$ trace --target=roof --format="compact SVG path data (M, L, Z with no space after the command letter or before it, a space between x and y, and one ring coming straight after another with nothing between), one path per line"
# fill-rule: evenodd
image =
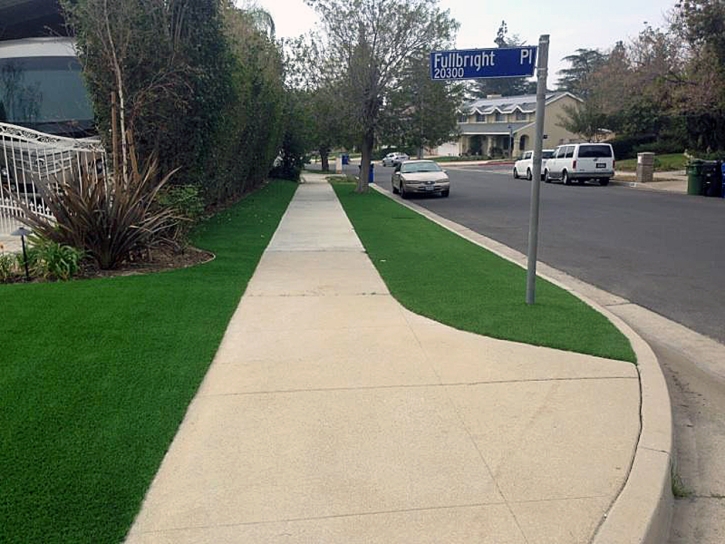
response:
M58 0L0 0L0 41L32 37L53 36L60 35L64 36L68 34Z
M533 124L532 122L528 121L524 122L500 123L490 123L486 124L480 123L458 124L462 134L469 135L508 135L510 132L515 133L520 130ZM509 131L509 125L511 128Z
M518 109L524 113L534 113L536 109L536 105L537 99L535 94L525 95L503 97L487 98L478 99L463 106L462 111L470 114L477 113L486 115L497 112L502 113L512 113ZM547 105L566 96L568 96L579 101L581 100L569 92L550 92L546 94L546 101Z

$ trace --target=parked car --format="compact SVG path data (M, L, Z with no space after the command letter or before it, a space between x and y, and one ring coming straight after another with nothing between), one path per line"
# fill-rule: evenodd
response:
M402 198L406 199L412 194L439 194L443 197L448 197L450 192L450 181L446 172L435 162L431 160L408 160L396 165L391 179L393 194L400 194Z
M393 152L388 154L383 158L381 162L382 166L395 166L400 163L404 161L409 160L409 156L407 154L398 152Z
M527 177L525 178L531 181L533 173L533 150L531 151L525 151L519 160L514 163L513 176L516 180L521 177ZM547 161L554 154L554 150L550 149L544 149L542 152L541 179L544 179L544 174Z
M547 160L544 176L547 183L553 180L560 180L563 184L568 185L573 181L583 184L588 180L597 180L601 186L608 185L610 178L614 176L615 160L614 153L611 145L606 143L582 143L562 145L556 148L554 156Z

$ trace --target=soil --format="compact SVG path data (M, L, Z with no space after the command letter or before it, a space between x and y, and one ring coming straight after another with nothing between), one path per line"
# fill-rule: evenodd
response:
M102 270L93 265L86 265L76 279L86 279L102 277L112 277L145 274L190 267L208 262L214 259L215 255L210 252L189 246L182 251L177 251L165 248L150 250L138 255L134 259L124 262L119 268L112 270Z
M101 270L92 262L83 262L81 271L72 278L75 280L124 276L146 274L190 267L208 262L214 259L215 255L210 252L189 246L182 251L165 248L159 248L138 254L115 270ZM25 277L22 273L2 283L26 283ZM41 278L35 278L31 276L30 283L39 283L56 280L48 280Z

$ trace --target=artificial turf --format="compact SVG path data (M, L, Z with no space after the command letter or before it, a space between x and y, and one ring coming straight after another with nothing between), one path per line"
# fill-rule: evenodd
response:
M0 543L116 543L122 541L194 395L216 351L231 316L297 185L276 180L203 224L194 232L194 244L216 253L216 259L201 266L159 274L42 284L0 285Z
M492 337L626 361L635 362L636 357L628 339L604 316L564 290L542 279L537 279L536 304L525 304L526 284L526 271L449 231L376 191L359 194L354 192L354 183L333 183L337 195L372 261L395 298L408 309L459 329Z

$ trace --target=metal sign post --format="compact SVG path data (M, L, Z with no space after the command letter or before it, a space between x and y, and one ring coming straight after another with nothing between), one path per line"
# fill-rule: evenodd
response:
M533 159L533 173L531 191L529 236L528 240L526 304L535 304L536 273L538 240L539 206L544 122L545 118L546 86L548 67L549 34L540 36L537 70L537 101L535 123L535 135Z
M532 305L535 301L535 286L538 237L539 201L546 94L546 83L548 68L549 35L540 35L538 48L531 46L504 48L437 51L430 52L430 76L432 80L444 81L473 79L532 76L536 67L537 79L537 93L533 166L533 176L531 191L526 303ZM511 126L509 124L509 152L511 156L513 150Z

